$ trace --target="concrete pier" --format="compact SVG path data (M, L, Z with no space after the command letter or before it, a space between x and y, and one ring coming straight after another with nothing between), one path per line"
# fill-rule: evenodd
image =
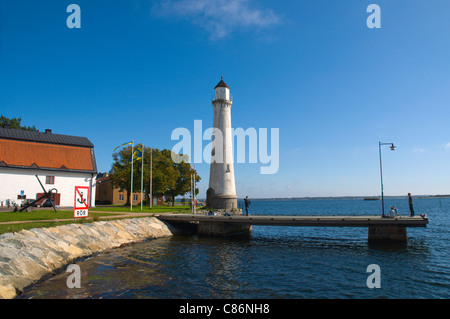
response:
M407 242L407 233L406 226L393 224L390 225L369 226L368 231L368 241L400 241Z
M209 222L205 221L198 224L198 230L197 234L201 236L205 236L214 237L216 236L220 237L224 237L242 235L250 235L252 232L252 226L245 224L239 224L224 222Z
M368 241L407 241L407 227L426 227L429 218L420 216L410 217L404 216L393 218L383 218L379 216L306 216L256 215L247 216L241 215L233 215L229 216L219 215L212 216L206 215L180 214L162 214L155 217L167 222L186 223L193 223L198 224L198 234L212 236L227 236L235 234L242 234L246 232L250 234L252 225L276 226L334 227L368 227Z

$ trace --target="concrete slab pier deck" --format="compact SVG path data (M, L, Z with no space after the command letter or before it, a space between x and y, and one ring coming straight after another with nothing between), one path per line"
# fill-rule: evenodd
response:
M193 223L198 223L199 235L204 234L221 236L225 234L232 234L234 231L241 234L246 229L242 226L262 225L267 226L290 226L331 227L368 227L368 241L407 241L407 236L406 227L426 227L429 219L425 216L418 216L412 217L406 216L402 216L394 218L384 218L375 215L371 216L367 215L363 216L322 216L318 215L310 216L262 215L253 215L249 216L239 215L233 215L229 216L219 215L212 216L208 215L180 214L162 214L155 217L170 223L171 221ZM248 232L251 232L251 227L248 227Z

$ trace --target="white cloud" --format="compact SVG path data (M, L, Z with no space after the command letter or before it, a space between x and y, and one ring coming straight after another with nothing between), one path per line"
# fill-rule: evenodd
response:
M426 151L425 149L421 148L416 148L411 152L416 153L422 153Z
M231 0L227 1L221 0L164 0L153 4L152 12L157 15L164 17L176 17L184 19L199 26L209 32L212 39L223 38L236 30L245 28L252 29L264 29L276 24L280 23L280 18L272 9L266 9L256 8L252 0Z
M447 149L450 149L450 142L448 143L444 146L446 150Z

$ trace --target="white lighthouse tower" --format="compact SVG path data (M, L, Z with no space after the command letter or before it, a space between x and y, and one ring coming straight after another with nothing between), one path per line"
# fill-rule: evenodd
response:
M210 173L209 187L207 191L207 206L212 209L217 209L229 211L237 208L237 199L235 185L233 158L233 151L231 125L231 110L232 102L230 96L230 87L223 81L223 76L215 88L215 97L212 103L214 109L213 122L212 152L211 156Z

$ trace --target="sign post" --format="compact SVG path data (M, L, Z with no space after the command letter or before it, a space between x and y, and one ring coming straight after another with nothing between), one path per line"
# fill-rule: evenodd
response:
M74 218L77 218L88 217L89 201L88 203L89 195L89 187L85 186L75 186L74 207Z

